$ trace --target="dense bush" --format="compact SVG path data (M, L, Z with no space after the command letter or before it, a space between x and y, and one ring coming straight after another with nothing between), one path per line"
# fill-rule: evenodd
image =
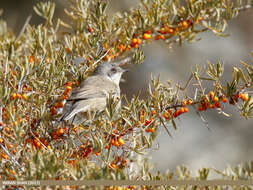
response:
M201 113L208 109L215 109L227 116L223 111L224 104L232 104L238 108L238 114L246 118L252 117L253 104L249 89L253 86L253 65L242 62L242 67L234 67L231 80L223 84L220 80L224 70L222 63L209 64L204 74L199 65L189 72L191 76L184 86L173 87L170 83L166 84L160 83L159 78L153 78L149 90L149 96L144 100L134 97L122 106L119 112L115 109L116 103L108 98L108 105L104 112L99 114L89 113L85 122L76 125L66 122L58 122L64 106L73 88L78 86L102 61L128 60L128 64L142 63L144 57L141 47L155 40L161 40L171 48L175 43L181 45L185 42L193 42L198 39L198 34L211 30L215 35L223 36L227 25L227 21L237 16L239 12L250 7L252 2L243 5L240 1L206 0L189 0L181 2L174 0L142 0L138 8L122 13L115 14L112 18L108 18L106 10L107 1L92 1L78 0L69 2L71 7L64 10L71 20L65 21L60 18L54 18L55 3L49 2L41 2L33 9L36 13L45 19L44 23L37 26L29 25L30 16L19 35L15 36L7 26L6 21L0 20L0 84L0 112L1 180L11 179L22 180L34 179L38 180L55 179L59 180L82 179L144 179L148 180L171 179L191 179L190 172L184 167L178 167L177 174L169 173L150 173L150 167L143 154L152 148L152 142L157 136L158 127L165 131L171 136L170 131L176 129L175 119L188 112L188 107L194 107L201 118ZM223 178L230 179L252 179L252 163L244 165L229 169L224 172L213 170ZM197 83L195 97L189 97L184 90L194 83ZM199 175L195 179L207 179L210 169L199 169ZM203 80L213 84L213 89L207 93L204 89ZM133 189L138 187L131 186L124 189Z

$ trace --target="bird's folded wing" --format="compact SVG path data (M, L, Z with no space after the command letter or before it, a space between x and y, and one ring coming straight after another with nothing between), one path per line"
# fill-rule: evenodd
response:
M80 86L80 87L74 90L73 90L71 95L68 99L68 101L72 101L85 100L92 98L100 98L107 97L111 91L113 96L116 92L117 94L117 86L116 86L111 82L109 81L108 83L108 79L94 76L95 77L88 77Z

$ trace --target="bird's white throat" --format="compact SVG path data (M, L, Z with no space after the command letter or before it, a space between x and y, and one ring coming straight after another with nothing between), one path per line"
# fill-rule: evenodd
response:
M111 77L108 77L109 79L110 80L116 84L119 85L122 73L123 72L121 72L113 74Z

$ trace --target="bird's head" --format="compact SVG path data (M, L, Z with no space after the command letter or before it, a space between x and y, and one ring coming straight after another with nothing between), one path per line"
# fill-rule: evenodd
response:
M122 74L127 70L125 70L118 66L118 64L114 63L103 62L105 63L101 63L96 69L95 68L94 75L102 75L107 77L108 79L117 84L119 84Z

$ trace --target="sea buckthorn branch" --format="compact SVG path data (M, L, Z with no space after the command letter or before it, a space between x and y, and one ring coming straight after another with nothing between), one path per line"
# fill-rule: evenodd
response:
M107 4L106 2L91 3L91 2L84 5L84 1L80 1L72 4L72 11L66 11L70 17L74 20L72 27L77 34L81 32L87 31L87 36L93 36L93 39L101 37L97 40L105 42L104 48L107 49L109 46L111 50L106 59L113 59L123 53L128 51L132 48L136 48L146 43L150 43L153 39L157 40L161 39L169 44L177 42L181 44L184 39L189 42L193 41L198 33L210 30L214 31L215 34L222 35L226 27L225 18L230 19L236 17L238 13L238 10L242 10L242 7L250 8L251 4L247 5L237 4L233 5L230 1L205 1L201 2L195 1L186 1L186 5L182 5L177 1L142 1L142 8L132 10L123 14L119 14L113 18L113 25L108 25L108 19L105 15ZM77 19L85 19L85 23L80 24ZM93 16L91 17L87 14L87 10ZM111 35L114 30L113 37Z

